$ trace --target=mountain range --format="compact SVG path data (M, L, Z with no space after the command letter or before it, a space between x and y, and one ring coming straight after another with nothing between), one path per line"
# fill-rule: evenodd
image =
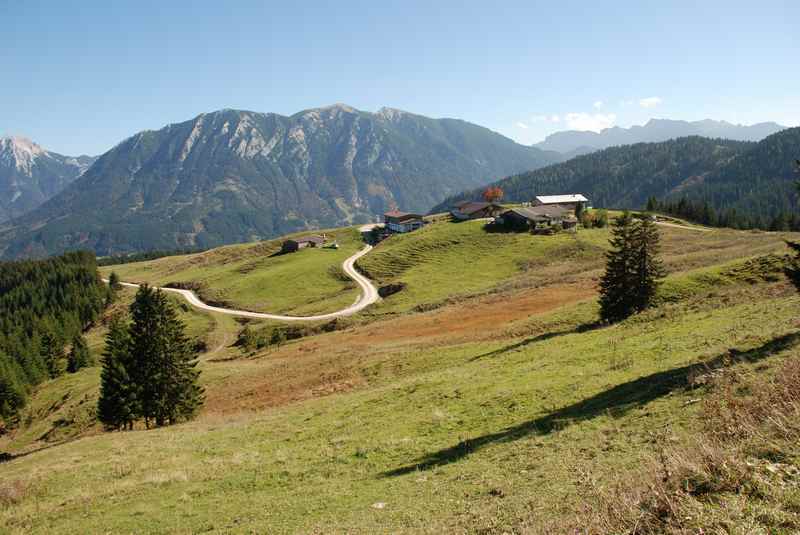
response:
M423 212L449 195L508 175L541 167L563 159L559 154L519 144L485 128L457 119L433 119L389 108L370 114L342 104L303 111L291 116L226 109L200 115L191 120L134 135L98 158L81 176L52 199L0 229L0 254L5 257L37 257L77 248L90 249L101 255L183 247L211 247L227 243L257 240L296 231L372 221L389 208Z
M22 137L2 137L0 141L0 223L24 214L34 209L61 191L90 167L96 158L88 156L70 157L48 151L30 140Z
M691 122L679 120L659 119L652 119L642 126L635 125L629 128L615 127L605 129L599 132L570 130L558 132L550 135L543 141L533 146L543 150L556 151L564 154L567 158L614 146L627 145L644 142L658 142L681 137L696 136L744 141L758 141L787 127L771 122L766 122L749 125L733 124L725 121L705 120Z
M719 212L735 210L738 218L746 218L745 225L763 227L763 221L782 213L796 213L798 206L796 183L799 177L794 166L795 159L800 155L800 128L788 128L757 142L716 139L694 136L654 143L643 143L609 148L573 158L569 161L509 177L493 184L503 189L505 202L529 202L534 196L567 193L581 193L589 197L594 206L633 209L644 208L650 196L660 199L678 199L684 197L694 200L707 201ZM434 208L434 212L447 210L458 201L480 198L482 188L466 192L448 199Z

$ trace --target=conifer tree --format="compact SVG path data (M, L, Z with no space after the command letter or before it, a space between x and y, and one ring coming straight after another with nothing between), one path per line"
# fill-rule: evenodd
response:
M601 280L600 315L602 320L608 322L619 321L650 306L656 294L659 281L664 275L664 268L658 256L659 250L659 234L655 222L650 218L644 218L636 221L626 212L613 223L611 243L612 249L607 254L606 271Z
M130 340L127 328L120 320L115 319L111 323L105 340L106 344L102 359L101 388L98 404L98 419L109 429L131 428L139 411L137 388L132 379L131 373L133 365L130 349Z
M81 334L77 334L73 339L72 346L67 358L67 371L70 373L74 373L83 368L91 365L91 358L89 352L88 346L85 339Z
M800 242L792 241L786 241L787 245L794 254L789 260L787 265L784 270L787 277L799 292L800 290ZM795 160L795 171L800 174L800 160ZM795 184L799 194L800 192L800 180Z
M612 322L621 320L630 315L632 306L629 292L633 285L634 271L633 242L632 238L634 222L630 214L626 211L612 223L612 236L610 240L611 250L606 253L606 270L600 282L600 316L603 321Z
M16 416L17 412L25 403L25 392L16 372L13 361L3 353L0 353L0 431L12 419Z
M65 366L65 361L63 342L52 329L46 328L41 337L40 354L45 365L50 378L54 378L63 374Z
M143 285L138 291L130 309L132 321L130 330L133 365L133 382L139 386L139 410L148 428L152 423L161 426L191 417L203 402L202 389L197 385L196 354L184 333L184 327L173 307L162 292Z
M662 261L658 258L660 237L658 229L654 221L650 217L645 217L635 224L631 237L633 241L634 277L634 286L631 290L632 307L634 311L642 311L651 305L655 297L660 279L664 277L665 273Z

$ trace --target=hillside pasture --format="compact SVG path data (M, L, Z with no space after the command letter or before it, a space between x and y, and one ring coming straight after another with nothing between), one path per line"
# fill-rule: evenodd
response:
M322 231L339 244L339 249L319 248L303 249L295 253L279 254L284 238L251 244L229 246L195 254L162 258L157 260L103 267L101 271L106 276L114 271L126 282L147 283L160 286L177 283L195 289L203 300L234 308L262 312L301 315L331 312L351 305L358 298L358 289L341 269L342 262L363 247L361 236L356 228Z
M712 390L713 378L726 368L771 374L785 357L798 354L797 315L800 298L780 273L784 238L798 238L792 234L662 228L664 256L670 274L660 292L659 306L614 326L597 325L596 278L600 275L608 230L598 229L551 237L486 233L479 222L449 223L442 220L414 234L389 238L365 258L365 269L381 283L404 281L407 287L342 328L246 354L231 344L209 344L200 364L207 402L197 421L147 432L100 433L90 427L62 437L64 442L6 440L2 447L13 457L0 466L1 494L10 496L0 516L10 533L128 532L141 530L145 518L150 532L392 533L557 532L567 526L579 526L588 490L607 487L642 468L665 441L677 447L689 443L698 425L699 401ZM47 382L31 402L42 411L69 392L77 400L92 388L94 368L63 383ZM183 309L189 329L219 341L236 335L240 322ZM778 525L754 506L746 524L768 532Z

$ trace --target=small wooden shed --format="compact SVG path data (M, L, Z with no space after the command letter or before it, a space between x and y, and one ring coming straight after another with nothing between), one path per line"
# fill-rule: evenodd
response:
M310 236L305 236L300 238L285 240L282 245L282 252L288 253L289 252L295 252L301 249L309 247L319 247L324 245L325 239L322 235L312 235Z

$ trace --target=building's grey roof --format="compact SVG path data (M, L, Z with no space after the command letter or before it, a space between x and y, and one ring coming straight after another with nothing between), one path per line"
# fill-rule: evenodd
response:
M469 215L487 208L492 207L500 209L502 206L495 203L476 201L465 203L457 206L457 210L463 214Z
M308 243L323 244L325 240L322 236L318 235L311 235L287 240L287 242L294 242L299 244L302 243Z
M388 218L395 219L401 221L413 219L422 219L424 216L417 214L404 212L396 210L392 210L385 213L384 216Z

